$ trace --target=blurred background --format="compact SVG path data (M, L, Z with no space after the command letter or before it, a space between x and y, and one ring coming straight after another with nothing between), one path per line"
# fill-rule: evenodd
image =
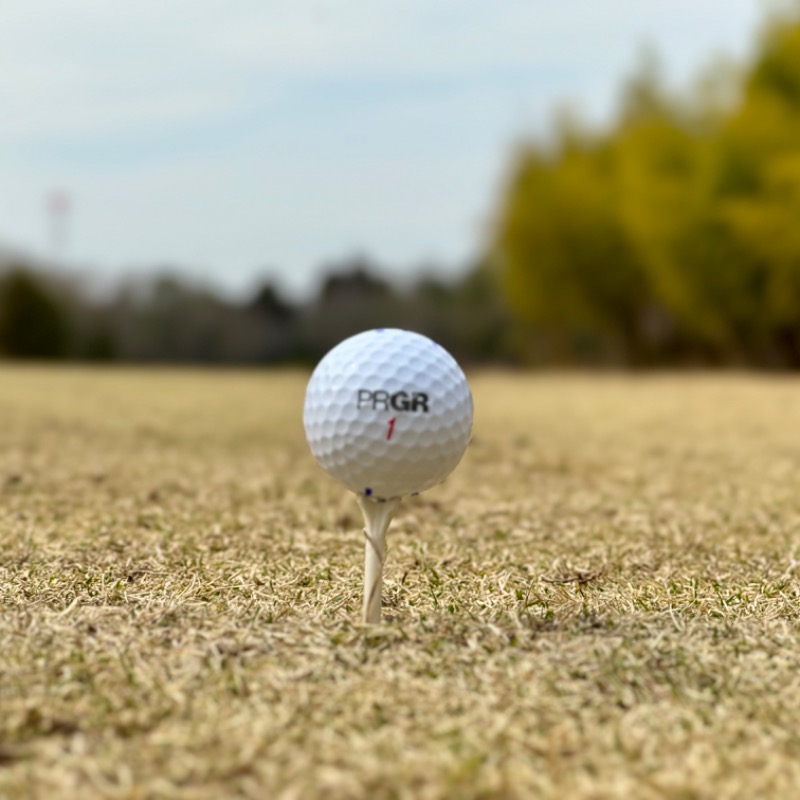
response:
M6 0L0 26L0 351L3 358L230 364L310 363L348 334L378 325L407 327L432 335L466 363L611 366L736 366L787 370L800 365L800 3L747 0L570 0L556 5L539 0L398 0L192 1L108 4L99 0Z

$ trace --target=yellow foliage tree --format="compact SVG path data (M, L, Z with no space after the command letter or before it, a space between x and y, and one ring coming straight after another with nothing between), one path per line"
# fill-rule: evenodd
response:
M605 143L586 140L573 131L562 135L561 150L555 155L532 147L521 154L513 182L509 189L499 225L495 251L503 261L503 273L511 303L522 317L551 329L563 326L566 340L591 334L630 346L644 289L639 269L614 208L615 186L614 150Z
M683 350L718 359L800 365L800 19L800 15L773 23L764 35L758 55L743 77L733 105L668 98L651 59L627 88L626 101L617 122L606 135L593 137L568 126L559 131L556 148L530 144L519 156L500 211L493 244L512 303L521 317L548 331L588 330L601 342L622 342L628 357L657 356L659 336L671 337ZM663 322L654 338L652 320Z

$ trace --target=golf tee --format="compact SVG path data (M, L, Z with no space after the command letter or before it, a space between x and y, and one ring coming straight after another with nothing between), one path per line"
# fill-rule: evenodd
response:
M369 624L380 623L381 617L382 589L386 534L393 515L400 502L398 498L381 502L357 494L357 499L364 515L365 557L363 612L363 622Z

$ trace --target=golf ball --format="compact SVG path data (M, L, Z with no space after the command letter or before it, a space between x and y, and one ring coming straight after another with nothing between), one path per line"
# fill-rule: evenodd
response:
M460 461L471 437L473 410L472 397L463 371L448 352L424 335L397 329L376 329L357 334L334 347L317 365L307 387L304 408L304 426L312 454L327 473L354 492L379 499L397 498L423 491L443 481Z

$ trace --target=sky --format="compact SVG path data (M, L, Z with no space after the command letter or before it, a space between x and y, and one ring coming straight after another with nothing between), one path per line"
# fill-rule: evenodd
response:
M671 85L682 86L715 57L746 58L768 7L762 0L226 0L140 0L121 4L102 0L3 0L0 16L0 243L107 282L123 275L168 266L235 295L248 293L260 280L270 279L295 297L310 293L323 269L358 255L368 257L400 281L430 265L447 275L465 267L485 246L516 143L545 134L556 110L568 103L597 125L612 117L622 80L632 71L645 46L657 50ZM60 233L54 228L51 198L58 191L70 198Z

